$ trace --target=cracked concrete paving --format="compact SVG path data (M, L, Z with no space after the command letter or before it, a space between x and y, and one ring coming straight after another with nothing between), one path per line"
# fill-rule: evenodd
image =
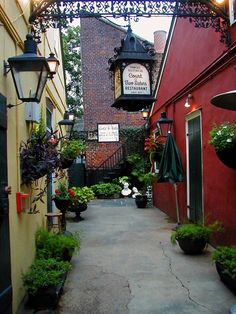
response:
M68 217L67 230L72 232L81 231L82 243L80 253L72 258L73 269L68 275L59 307L60 314L148 314L199 314L203 313L214 314L221 314L228 313L232 304L236 303L236 298L221 282L211 259L212 248L208 247L204 255L194 256L189 256L182 253L178 246L174 247L170 244L171 231L175 224L169 222L167 216L156 208L137 209L133 199L117 199L115 200L97 200L90 202L88 210L82 214L85 220L78 223L72 221L70 213Z

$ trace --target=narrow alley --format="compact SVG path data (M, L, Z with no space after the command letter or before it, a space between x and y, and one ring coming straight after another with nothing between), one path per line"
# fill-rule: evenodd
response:
M112 200L96 200L91 202L87 211L83 213L84 220L78 223L73 221L73 214L68 215L67 230L73 232L80 231L82 240L81 250L72 259L73 269L68 275L63 294L60 300L59 309L59 314L166 314L199 314L203 313L221 314L228 313L231 306L236 303L236 298L224 285L220 280L211 257L212 248L208 247L203 255L191 256L185 255L178 246L174 247L170 242L171 229L177 224L169 221L166 215L156 208L137 208L133 199L116 199Z

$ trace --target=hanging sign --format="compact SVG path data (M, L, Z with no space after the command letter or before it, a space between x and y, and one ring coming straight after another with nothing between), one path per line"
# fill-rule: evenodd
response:
M123 88L123 94L142 95L150 95L150 80L149 73L147 69L144 65L137 63L131 63L126 66L122 74Z
M121 94L121 80L120 69L118 66L115 71L114 78L115 95L115 99L117 99Z
M119 140L119 124L98 124L98 142L118 142Z

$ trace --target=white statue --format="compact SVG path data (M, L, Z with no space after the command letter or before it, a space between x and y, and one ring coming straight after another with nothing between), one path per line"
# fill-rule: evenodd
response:
M139 193L137 188L135 187L133 187L132 189L133 195L132 193L132 198L136 198L136 195L140 195L140 193Z
M131 190L129 188L129 183L124 183L124 187L121 192L121 193L124 197L128 197L131 193Z

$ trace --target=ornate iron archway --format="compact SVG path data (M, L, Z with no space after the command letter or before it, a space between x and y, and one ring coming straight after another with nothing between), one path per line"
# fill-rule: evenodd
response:
M220 41L225 43L228 46L230 42L229 33L229 20L224 6L218 5L215 0L160 0L144 1L140 0L132 1L118 1L112 0L108 1L104 0L95 1L62 0L32 0L32 12L29 21L32 24L34 33L37 34L44 32L50 27L65 27L76 18L85 17L102 17L102 16L118 18L119 17L128 18L135 17L133 18L156 16L175 16L189 18L189 21L193 23L195 27L202 28L207 28L211 27L215 29L215 31L220 33Z

